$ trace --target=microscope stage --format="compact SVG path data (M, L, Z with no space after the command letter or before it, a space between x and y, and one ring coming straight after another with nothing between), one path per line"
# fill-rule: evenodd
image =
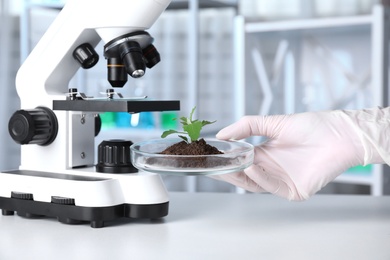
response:
M92 112L129 112L134 113L152 111L173 111L180 110L180 101L174 100L128 100L124 99L90 100L53 100L53 110L79 111Z

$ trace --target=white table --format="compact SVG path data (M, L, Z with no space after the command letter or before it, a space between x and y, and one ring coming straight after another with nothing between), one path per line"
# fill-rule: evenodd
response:
M181 259L238 259L242 260L255 259L332 259L353 259L386 260L390 259L390 197L349 196L317 195L305 202L289 202L271 195L214 193L171 193L169 215L162 220L153 222L146 220L126 220L107 223L106 228L94 229L87 225L64 225L53 219L27 219L17 216L0 216L0 260L35 259L84 259Z

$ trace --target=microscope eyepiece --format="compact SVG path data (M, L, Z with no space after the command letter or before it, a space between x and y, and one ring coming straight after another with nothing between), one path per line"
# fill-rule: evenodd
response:
M79 62L82 68L87 69L91 68L97 64L99 60L99 56L94 49L91 44L87 43L85 43L80 45L75 49L73 53L73 57Z

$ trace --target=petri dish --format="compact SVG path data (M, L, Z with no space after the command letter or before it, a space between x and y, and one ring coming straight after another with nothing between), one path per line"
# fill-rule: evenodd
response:
M212 139L205 139L206 143L220 150L224 154L202 155L167 155L161 154L162 151L175 144L182 141L182 139L160 139L145 141L133 144L130 148L131 152L131 159L134 166L140 170L152 172L160 174L175 175L213 175L230 173L240 171L248 167L253 163L254 153L253 145L245 142L235 141L227 141Z

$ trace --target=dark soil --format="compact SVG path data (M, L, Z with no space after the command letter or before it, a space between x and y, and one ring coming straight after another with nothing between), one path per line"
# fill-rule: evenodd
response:
M174 144L163 151L159 154L170 155L184 155L183 157L179 157L168 159L161 160L161 161L157 158L154 159L156 164L167 165L178 168L208 168L222 166L227 165L228 161L227 159L219 157L206 157L201 155L211 155L224 154L215 147L208 144L206 142L203 138L199 140L194 142L188 143L184 141ZM192 155L192 158L185 157L185 155ZM199 155L199 157L193 157L193 155Z
M171 146L162 151L161 154L172 155L204 155L219 154L223 154L223 152L219 151L217 148L206 143L204 139L200 139L200 140L194 142L188 143L184 141L182 141Z

